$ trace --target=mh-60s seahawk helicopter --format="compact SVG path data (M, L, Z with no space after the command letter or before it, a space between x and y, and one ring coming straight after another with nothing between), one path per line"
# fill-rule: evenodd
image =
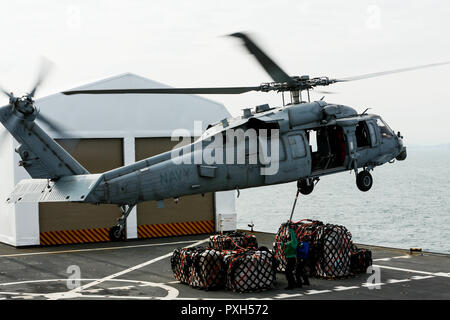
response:
M28 202L77 202L97 204L117 204L123 213L117 224L110 229L110 240L118 240L123 237L127 217L137 203L151 200L162 201L169 198L178 198L187 195L246 188L297 181L299 191L303 194L310 194L321 176L344 171L353 170L356 174L356 184L361 191L368 191L374 182L369 171L385 163L407 158L400 131L396 134L377 114L358 113L354 108L337 104L329 104L322 100L310 102L309 90L319 86L326 86L339 82L351 81L450 63L445 62L339 79L331 79L327 77L289 76L244 33L234 33L234 37L240 38L245 46L272 78L272 82L253 87L187 88L83 90L62 92L67 95L76 94L237 94L253 91L270 92L290 92L292 102L273 109L267 105L257 106L254 110L245 108L242 116L223 120L210 126L197 140L190 144L101 174L91 174L36 124L35 120L41 120L56 131L61 131L60 127L41 114L34 104L34 95L43 78L42 73L32 91L20 98L2 90L10 99L9 105L0 108L0 121L20 144L16 151L23 160L18 164L25 168L32 178L20 181L7 199L7 203ZM226 142L212 152L217 161L212 163L201 156L211 146L212 140ZM245 133L253 129L256 135L249 135L234 145L236 136L228 133L241 130ZM252 139L257 142L259 150L265 149L265 155L258 152L258 161L249 163L255 152L250 143ZM231 153L233 161L239 148L244 151L244 162L222 161ZM308 102L301 101L301 94L305 90L307 94ZM267 175L268 169L274 166L278 169ZM265 139L267 145L261 143ZM185 161L197 159L201 161ZM233 140L231 147L228 143Z

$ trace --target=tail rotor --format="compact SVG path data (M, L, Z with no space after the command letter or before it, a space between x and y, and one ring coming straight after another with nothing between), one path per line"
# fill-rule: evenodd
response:
M20 97L16 97L13 93L1 87L0 88L0 92L9 98L9 112L4 112L2 122L8 132L13 132L21 121L33 122L37 119L39 122L43 123L54 132L61 136L67 136L63 132L67 131L60 125L56 123L48 117L42 114L37 106L36 106L34 98L38 90L42 85L53 67L53 63L46 59L41 57L40 69L35 83L29 93L27 93ZM3 131L0 135L0 144L3 143L7 136L6 131Z

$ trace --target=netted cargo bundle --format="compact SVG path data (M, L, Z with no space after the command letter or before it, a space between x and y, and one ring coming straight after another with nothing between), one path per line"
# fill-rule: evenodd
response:
M225 270L223 260L223 255L220 251L202 247L198 247L194 248L179 248L174 251L171 260L171 266L175 279L192 286L192 287L209 290L223 288L225 281Z
M365 272L368 266L372 265L371 251L364 249L358 249L351 240L352 236L350 232L343 226L331 224L324 225L321 221L305 219L290 224L294 231L299 242L307 241L310 246L309 255L305 269L306 274L317 277L332 278L338 278L347 276L353 274ZM279 228L274 245L274 253L278 263L277 270L281 272L285 271L286 261L284 254L284 243L288 242L289 228L289 223L284 223Z
M209 247L213 248L217 250L235 250L248 248L252 248L257 249L258 245L255 235L248 235L243 232L234 232L229 234L221 235L214 235L210 237L209 243Z
M315 276L327 278L338 278L350 275L350 263L352 243L351 239L352 235L344 226L334 225L330 223L319 228L312 239L312 246L314 249L314 257L312 257L315 262L315 267L313 271Z
M195 251L195 248L178 248L174 250L171 259L171 266L174 276L174 278L182 283L189 283L190 276L192 263L193 262L192 257Z
M275 239L274 248L274 255L277 260L278 264L277 270L280 272L284 272L286 267L286 259L284 253L284 248L283 244L288 241L289 231L289 223L283 223L280 227L278 231ZM305 241L305 239L311 239L317 231L323 224L321 221L304 219L297 222L291 224L294 230L296 235L299 242ZM314 255L314 248L310 245L310 255ZM306 266L306 272L309 273L310 266Z
M239 292L247 292L268 290L272 288L276 279L276 261L272 252L265 250L247 250L243 251L230 251L224 258L225 265L227 266L227 278L226 285L227 289Z
M368 267L372 265L372 253L370 250L366 249L359 249L353 244L351 256L350 261L350 272L353 274L364 273L366 272Z

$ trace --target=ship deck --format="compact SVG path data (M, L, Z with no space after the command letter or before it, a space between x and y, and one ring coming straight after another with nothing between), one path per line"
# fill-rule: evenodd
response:
M7 245L0 245L0 300L71 299L135 299L139 300L154 299L193 300L224 299L230 300L261 299L279 300L328 299L349 300L358 299L450 299L450 255L425 252L410 255L409 250L389 248L359 244L358 247L372 250L374 268L380 272L375 275L364 274L337 280L310 278L310 286L292 290L285 290L287 283L283 274L278 272L274 289L262 292L240 293L225 290L207 291L192 288L175 280L171 271L170 258L174 248L204 244L209 235L198 235L155 239L131 240L123 242L86 244L46 247L15 248ZM260 245L271 247L274 240L274 234L255 232Z

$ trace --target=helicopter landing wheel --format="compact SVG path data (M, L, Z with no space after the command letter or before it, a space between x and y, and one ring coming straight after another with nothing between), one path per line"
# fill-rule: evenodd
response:
M124 227L123 229L120 225L116 225L116 226L111 227L109 231L109 235L110 241L114 242L122 240L124 237Z
M371 174L367 171L364 170L364 171L359 172L357 175L356 182L358 189L364 192L365 192L371 189L373 183L373 179Z
M314 181L311 179L301 179L297 181L297 187L299 190L303 195L307 195L311 193L313 191L314 187Z
M120 208L122 215L117 221L117 223L115 226L111 227L109 231L109 235L110 241L120 241L125 239L126 221L128 216L132 210L134 208L135 204L130 204L132 205L121 205Z

